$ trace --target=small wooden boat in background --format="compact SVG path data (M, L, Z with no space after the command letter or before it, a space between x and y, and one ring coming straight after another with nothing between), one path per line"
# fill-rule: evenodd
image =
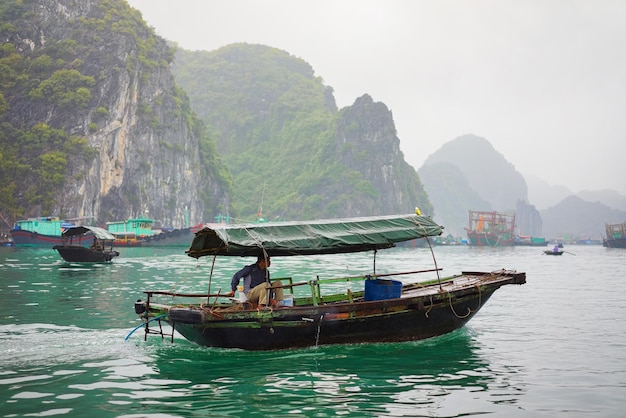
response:
M56 245L52 248L57 250L64 260L70 262L109 262L115 257L119 256L119 252L113 250L113 244L115 237L105 229L97 227L85 226L77 226L66 229L62 234L63 242L61 245ZM84 245L85 241L91 242L91 246ZM87 241L86 237L92 238Z
M559 256L563 254L565 252L561 250L557 251L551 250L545 250L544 253L546 255L552 255Z

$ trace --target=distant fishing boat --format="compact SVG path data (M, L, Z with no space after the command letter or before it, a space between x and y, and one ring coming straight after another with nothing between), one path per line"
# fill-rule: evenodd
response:
M563 254L565 252L561 250L556 250L556 252L553 248L553 250L545 250L544 253L546 255L550 255L559 256Z
M152 228L155 220L148 218L130 218L123 221L115 221L106 223L107 229L115 238L114 245L117 247L134 247L143 245L147 237L151 236L153 233Z
M626 248L626 222L622 223L616 224L605 224L606 234L606 238L603 239L603 246L609 248Z
M107 230L115 236L115 246L124 247L149 246L156 246L189 247L194 237L195 233L202 229L204 225L200 224L189 227L181 228L167 228L159 229L154 227L156 220L149 218L130 218L124 221L107 222Z
M469 210L469 228L466 229L470 245L479 246L512 246L515 242L515 214L503 213L499 213L495 211L475 211Z
M63 243L62 233L67 229L76 225L75 221L83 221L90 218L79 218L67 220L61 220L59 217L49 216L45 217L30 218L16 221L14 228L10 232L14 245L21 246L51 246ZM86 241L83 243L89 245L93 239L92 236L87 236L82 238Z
M517 236L515 239L514 245L519 246L547 246L548 242L545 238L541 237L523 236Z

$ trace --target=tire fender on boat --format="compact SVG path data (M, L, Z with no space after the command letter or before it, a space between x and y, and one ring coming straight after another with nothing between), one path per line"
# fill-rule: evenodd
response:
M199 324L204 322L206 318L204 311L182 308L170 308L168 316L170 322L176 323L195 324Z

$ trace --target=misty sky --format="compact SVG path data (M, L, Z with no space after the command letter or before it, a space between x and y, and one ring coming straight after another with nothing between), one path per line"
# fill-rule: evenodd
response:
M405 159L418 170L428 156L452 139L465 134L472 134L486 138L522 174L540 177L553 185L564 185L573 191L613 189L626 195L626 0L466 0L462 1L380 0L324 0L308 1L286 0L129 0L130 5L140 10L148 23L163 37L188 50L213 50L232 43L262 44L281 49L309 63L325 84L333 87L339 108L350 105L364 93L386 104L392 112Z

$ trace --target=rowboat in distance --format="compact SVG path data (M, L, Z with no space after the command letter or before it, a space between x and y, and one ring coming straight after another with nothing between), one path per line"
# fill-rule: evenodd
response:
M192 258L227 256L286 257L361 252L372 252L372 266L363 266L364 274L350 277L313 277L303 281L295 281L290 277L283 277L266 284L272 294L281 288L286 295L279 306L272 306L271 299L264 301L266 308L222 292L211 292L212 268L207 291L197 293L178 293L167 290L143 290L144 297L135 302L134 308L142 323L128 334L127 339L138 329L144 328L144 339L153 334L174 339L175 331L191 341L203 346L255 350L270 350L333 344L415 341L448 333L461 327L468 322L500 287L510 284L523 284L526 280L526 273L506 269L484 272L464 272L443 278L435 261L433 268L381 273L376 271L376 255L378 251L392 248L398 243L441 235L443 228L426 216L411 214L301 222L274 222L239 225L210 225L197 232L187 253ZM346 292L327 291L328 285L334 289L346 283ZM414 276L427 275L424 280L414 281ZM164 328L162 322L171 324L171 332Z
M109 262L115 257L119 256L119 252L113 250L114 236L103 228L86 226L77 226L66 229L62 235L63 239L63 243L59 245L55 245L53 249L57 250L62 258L66 261L71 262ZM91 245L85 245L85 242L91 242ZM90 237L89 241L86 237Z
M545 250L544 253L546 255L550 255L559 256L563 254L565 252L561 250L556 250L556 252L553 248L553 250Z

